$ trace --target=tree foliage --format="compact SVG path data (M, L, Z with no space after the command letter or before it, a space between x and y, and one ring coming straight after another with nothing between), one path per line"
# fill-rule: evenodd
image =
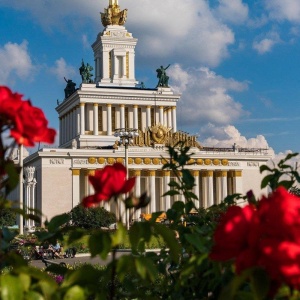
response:
M8 226L7 227L15 225L16 221L16 216L17 216L14 210L10 208L2 208L0 211L0 227L4 226Z
M112 224L116 222L116 217L114 213L109 212L105 209L102 207L89 208L85 208L81 205L79 204L70 211L70 215L71 225L77 227L85 229L98 229L102 227L108 227Z

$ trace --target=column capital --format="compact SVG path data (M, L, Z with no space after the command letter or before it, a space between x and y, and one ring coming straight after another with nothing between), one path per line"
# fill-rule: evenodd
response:
M154 170L144 170L145 174L148 176L154 177L156 175L156 171Z
M81 102L80 104L81 108L83 106L84 107L85 106L85 102Z
M93 103L94 108L95 107L98 107L98 103Z
M147 105L146 108L151 108L152 106L151 105Z
M232 177L242 177L242 170L233 170L231 171L230 172Z
M130 170L133 176L141 176L141 170Z
M171 172L168 170L163 170L163 176L166 177L170 177Z
M112 104L108 104L107 102L106 106L108 107L112 107Z
M163 106L159 106L159 109L163 109L165 107Z
M174 110L176 109L176 106L172 106L171 109Z
M120 104L120 107L125 107L125 104Z
M133 105L133 108L138 108L140 106L136 105Z
M200 171L198 170L191 170L191 174L194 176L199 176Z
M213 171L211 170L206 170L201 172L202 177L213 177Z
M80 169L72 169L72 175L75 176L79 176L80 174Z

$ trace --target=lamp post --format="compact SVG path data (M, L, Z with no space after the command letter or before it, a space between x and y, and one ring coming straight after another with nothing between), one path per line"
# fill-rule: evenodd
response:
M125 166L127 171L126 178L128 178L128 146L133 143L134 138L139 136L138 131L138 129L130 128L116 128L115 131L114 136L118 138L119 138L119 145L123 145L125 148ZM128 218L129 216L126 212L126 224L127 230L129 227L129 222Z

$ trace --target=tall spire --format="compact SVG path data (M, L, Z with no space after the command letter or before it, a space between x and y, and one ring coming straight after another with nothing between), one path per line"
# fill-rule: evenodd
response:
M104 13L100 13L101 15L101 20L104 27L105 27L109 25L124 25L126 21L127 17L127 9L122 10L121 12L120 7L118 4L118 0L109 0L109 5L105 10L104 8Z

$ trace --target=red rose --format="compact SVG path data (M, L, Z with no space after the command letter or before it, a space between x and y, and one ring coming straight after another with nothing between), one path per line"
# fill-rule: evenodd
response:
M296 289L300 289L300 245L289 241L281 241L280 239L276 239L266 239L262 240L260 245L261 251L260 261L259 259L258 265L262 267L266 270L270 277L273 281L286 284Z
M214 241L215 243L210 254L210 258L214 260L223 261L229 260L234 258L239 260L239 270L243 269L242 265L248 266L253 264L253 259L244 254L245 250L248 252L251 247L255 245L257 233L254 227L257 223L257 213L254 206L248 205L243 208L236 206L231 206L221 218L220 222L215 231L214 236ZM251 262L243 261L250 258Z
M3 126L10 128L11 136L15 139L18 144L22 144L26 146L34 146L34 142L40 142L53 143L56 133L54 129L48 129L48 122L42 110L36 107L32 106L30 101L22 101L22 95L16 93L12 93L10 89L4 86L0 86L0 124L1 130Z
M0 86L0 124L4 125L8 125L10 123L14 122L15 118L16 118L18 109L19 109L22 104L22 100L21 99L22 95L16 93L12 93L10 89L4 86Z
M131 191L135 184L135 177L133 178L126 179L127 171L123 165L119 163L115 163L114 165L110 166L105 166L104 169L96 171L94 176L89 176L89 180L95 190L95 194L87 197L83 199L83 205L86 207L90 207L102 201L106 201L115 196L122 194L127 193Z
M300 245L300 198L296 196L291 194L283 187L279 187L278 189L271 194L266 199L265 197L260 201L258 209L259 216L260 222L260 229L261 235L270 238L272 237L281 239L282 240L286 239L287 240L296 242Z
M48 122L42 110L36 107L32 106L30 101L23 101L21 107L19 108L17 116L15 120L15 126L11 130L11 136L15 139L18 144L23 144L26 146L34 146L34 142L40 142L53 143L55 136L55 130L47 128Z

